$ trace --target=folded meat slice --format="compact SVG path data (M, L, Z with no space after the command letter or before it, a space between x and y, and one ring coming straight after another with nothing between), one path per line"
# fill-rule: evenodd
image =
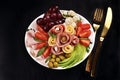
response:
M39 50L35 50L31 48L30 50L30 54L34 57L36 57Z
M36 33L32 30L30 30L26 32L26 36L25 43L27 47L32 47L32 45L37 44L35 43L39 43L38 42L34 40L35 34Z

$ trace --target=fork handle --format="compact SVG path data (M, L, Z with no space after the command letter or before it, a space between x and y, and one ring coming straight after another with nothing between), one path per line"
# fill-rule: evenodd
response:
M85 71L90 72L92 65L93 55L93 51L92 51L87 60Z
M96 76L96 72L97 62L99 57L102 44L102 41L98 41L98 43L94 54L93 57L91 68L91 73L90 71L91 75L90 73L91 77L95 77Z
M88 57L86 64L85 71L89 72L90 74L91 70L92 64L94 56L94 54L96 50L98 43L99 39L99 35L97 35L94 48L93 49ZM95 31L95 35L96 37L96 33Z

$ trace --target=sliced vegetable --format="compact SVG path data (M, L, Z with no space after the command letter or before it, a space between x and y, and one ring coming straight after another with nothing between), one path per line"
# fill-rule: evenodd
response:
M90 39L80 39L80 43L85 46L88 47L90 44Z
M46 48L47 47L43 47L38 51L37 56L37 57L41 55L42 55Z
M76 35L79 36L80 32L82 32L82 28L81 27L77 27L76 31Z
M50 55L51 51L51 47L49 45L45 50L42 55L44 59L45 58L46 58Z
M34 45L34 49L39 49L48 44L45 42L41 42L39 43L38 43Z
M56 38L56 34L51 33L53 32L48 32L49 36L53 38Z
M35 37L41 40L43 40L47 41L48 40L47 36L46 36L39 32L36 32L35 35Z
M88 46L87 48L86 46L86 51L89 52L90 48L90 46Z
M45 61L46 64L51 58L50 56L48 57L47 58Z
M86 23L85 24L81 24L81 27L83 30L90 29L90 24Z
M70 57L66 59L64 59L64 60L59 62L59 66L63 67L64 68L70 68L78 62L82 60L84 58L86 51L86 50L85 46L80 45L82 44L77 44L75 47L73 52L72 52ZM79 56L79 57L78 58L78 56Z
M38 42L39 42L43 41L35 37L33 37L34 40Z
M42 34L46 36L48 36L48 34L40 27L42 26L37 26L37 30Z
M88 38L91 34L91 30L89 30L85 31L87 30L80 32L79 35L81 38Z
M73 16L66 14L68 15L64 14L63 15L64 18L70 17L74 17Z
M82 22L80 21L77 22L77 27L81 27L82 26Z

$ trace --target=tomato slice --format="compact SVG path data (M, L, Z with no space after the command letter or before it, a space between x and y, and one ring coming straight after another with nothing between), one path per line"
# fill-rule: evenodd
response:
M37 43L33 46L35 50L40 49L46 45L47 45L47 42L39 42L41 43Z
M86 23L87 24L82 24L81 27L84 31L85 30L88 29L86 30L90 29L90 24Z
M81 27L77 27L76 31L76 35L79 36L79 35L82 30L82 28Z
M47 36L44 35L39 32L36 32L35 35L35 37L41 40L46 41L48 40Z
M49 45L45 50L42 55L43 58L46 58L50 55L51 51L51 47Z
M81 32L80 31L79 36L82 38L88 38L91 34L91 30L86 30Z
M77 27L81 27L82 26L82 22L80 21L77 22Z
M48 37L48 34L40 27L42 26L37 26L37 30L42 34Z
M90 44L90 39L80 39L80 43L85 46L88 47Z

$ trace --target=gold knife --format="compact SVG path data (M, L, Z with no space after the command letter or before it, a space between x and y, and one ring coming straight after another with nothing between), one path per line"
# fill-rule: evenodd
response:
M106 18L105 21L104 26L101 33L100 38L98 42L98 43L95 54L93 60L92 65L91 72L90 76L91 74L91 77L95 77L96 73L96 66L97 60L99 56L101 45L102 47L102 42L103 42L106 35L107 35L108 31L110 28L112 21L112 11L111 7L108 7L107 12Z

